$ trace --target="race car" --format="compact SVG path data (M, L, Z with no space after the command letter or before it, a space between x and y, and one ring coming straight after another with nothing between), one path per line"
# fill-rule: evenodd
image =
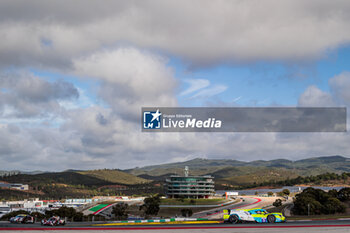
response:
M21 214L14 217L11 217L10 220L11 223L22 223L26 224L27 223L31 223L33 224L35 222L34 217L31 216L26 214Z
M65 225L65 220L60 218L59 216L54 216L48 219L44 219L41 221L41 225L51 226L64 225Z
M250 209L224 210L224 221L227 222L234 224L244 222L249 222L266 223L285 222L286 220L285 215L284 217L282 213L268 213L266 210L258 208L253 208L255 209Z

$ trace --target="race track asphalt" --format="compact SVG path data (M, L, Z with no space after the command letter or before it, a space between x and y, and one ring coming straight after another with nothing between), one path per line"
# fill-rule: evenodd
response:
M169 233L174 232L251 232L326 232L343 232L350 233L350 220L324 220L322 221L304 221L280 223L273 224L265 223L261 224L257 223L241 224L234 224L236 225L222 223L206 224L188 224L154 225L142 225L120 226L95 226L91 225L91 222L75 223L69 223L64 226L60 226L52 227L42 226L38 223L32 224L13 224L5 222L0 222L0 231L11 232L13 231L30 233L31 232L48 232L52 230L57 233L66 232L83 232L87 231L92 233L95 232L107 232L121 230L124 232L140 232L140 230L150 232L155 231L160 233L165 232Z
M54 226L56 227L41 226L40 223L30 224L12 224L8 222L0 222L0 232L16 232L31 233L40 232L40 233L53 231L56 233L66 233L74 231L76 233L88 232L90 233L120 231L130 233L137 232L139 233L140 231L149 233L153 232L162 233L181 233L185 232L202 233L207 233L211 232L218 233L239 233L278 233L302 233L306 232L315 233L350 233L350 219L345 219L343 220L293 221L288 221L285 223L277 223L273 224L267 223L250 223L238 224L218 223L218 221L214 221L205 224L201 223L191 224L156 224L148 225L144 224L124 225L106 225L88 222L80 222L68 223L64 226ZM250 208L252 204L259 202L259 198L245 198L245 200L239 203L235 203L227 206L220 207L199 213L197 217L208 217L213 216L224 209L229 208L234 209L247 207Z

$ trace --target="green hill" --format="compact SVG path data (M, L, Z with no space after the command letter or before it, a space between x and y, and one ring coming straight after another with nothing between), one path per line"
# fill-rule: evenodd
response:
M218 188L225 186L244 186L265 183L271 184L288 179L292 179L301 176L313 176L326 173L335 173L339 174L343 172L350 172L350 158L338 156L317 157L294 161L285 159L267 160L258 160L249 162L245 162L236 160L220 159L195 159L183 162L163 164L126 170L124 171L147 179L150 178L153 180L164 180L167 175L174 174L182 175L185 166L189 166L190 170L190 175L210 175L214 176Z
M135 175L161 176L168 173L183 174L183 170L185 166L189 166L191 175L204 175L206 174L217 175L224 172L232 174L236 172L241 172L242 168L246 167L246 170L254 172L256 169L251 168L260 168L283 169L290 170L293 174L304 175L315 175L330 172L334 172L338 173L345 172L350 172L350 158L343 157L336 155L338 156L317 157L294 161L285 159L269 160L270 161L260 160L248 162L235 160L221 159L201 159L199 158L183 162L163 164L125 170L125 172ZM219 171L224 169L224 171Z
M195 158L195 159L183 162L171 163L156 165L148 166L140 168L129 169L123 171L136 175L146 174L151 175L163 175L167 173L177 173L182 174L185 166L189 166L191 170L195 174L204 174L209 171L213 171L229 166L246 166L247 162L245 162L234 160L210 159Z
M214 175L216 187L218 189L235 187L239 188L263 185L286 184L299 177L316 176L320 174L331 173L339 174L345 172L350 172L350 159L342 156L328 156L326 157L317 157L294 161L285 159L269 160L270 161L261 160L246 162L236 160L222 159L195 159L183 162L149 166L125 170L111 169L87 170L88 171L76 170L68 170L61 172L47 172L36 174L27 174L21 173L3 176L0 180L11 183L21 183L28 184L31 188L30 192L15 192L1 190L0 195L17 198L22 195L23 198L38 195L47 198L53 198L76 197L100 195L114 195L122 191L117 187L124 186L123 193L130 195L140 193L144 194L149 193L162 192L162 182L167 177L173 174L177 174L182 175L185 166L189 166L190 170L190 175Z
M82 185L90 187L93 186L99 186L117 184L121 184L128 185L146 183L150 181L118 170L102 169L100 170L74 171L55 172L49 173L44 173L32 175L26 174L20 174L4 177L0 179L10 183L19 183L32 184L32 185L44 183L47 184L56 183L74 185Z
M56 199L73 198L90 197L98 195L114 195L123 193L117 187L124 186L123 192L124 195L134 193L145 192L145 185L153 188L153 184L147 185L151 181L117 170L110 170L104 169L102 170L81 171L69 170L62 172L57 172L43 173L31 175L27 174L19 174L8 176L3 176L0 180L10 183L18 183L29 184L30 190L28 191L21 191L5 189L0 189L0 199L15 200L33 197L39 197L47 199Z
M100 180L102 180L113 183L124 184L138 184L147 183L151 180L147 180L140 177L135 176L119 170L101 169L99 170L94 170L80 171L76 172L78 173L85 176L96 178Z
M3 177L2 180L3 180L10 183L21 183L34 185L35 184L39 184L43 183L44 184L59 183L75 185L79 185L83 184L89 186L94 186L105 185L106 181L98 179L93 177L87 176L74 172L55 172L51 173L43 173L34 175L22 174L14 175L6 177Z

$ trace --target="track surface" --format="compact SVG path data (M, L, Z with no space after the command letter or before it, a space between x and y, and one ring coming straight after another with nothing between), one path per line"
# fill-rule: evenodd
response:
M221 214L224 209L234 209L245 208L245 207L249 208L249 206L259 202L262 201L258 198L246 197L242 200L245 200L238 203L235 203L228 205L212 209L205 211L200 212L193 214L193 216L191 217L198 218L205 218L205 217L217 215L217 213L221 212Z
M158 233L180 233L184 232L203 233L215 232L222 233L236 232L243 233L272 233L276 232L281 233L302 233L307 232L314 233L318 232L327 233L350 233L350 220L322 220L320 221L304 221L281 223L271 224L265 223L261 224L255 223L238 224L234 225L221 223L207 224L173 224L149 225L97 226L93 226L91 222L75 223L69 223L64 226L58 226L54 227L42 226L38 223L34 224L12 224L8 222L0 222L0 232L21 232L25 233L44 232L51 232L53 229L55 233L66 233L74 231L76 233L84 232L88 231L90 233L119 231L131 233L140 231L150 233L155 231ZM214 215L219 211L220 213L224 209L229 208L234 209L247 207L260 201L256 198L245 198L245 201L199 213L202 217Z
M222 223L218 224L214 224L178 225L179 224L173 225L142 225L120 226L92 226L91 222L79 223L71 223L64 226L58 226L54 227L42 226L39 223L23 225L25 224L15 224L0 222L0 231L19 230L26 230L24 229L33 230L147 230L147 229L151 230L162 229L162 230L169 229L233 229L253 229L257 230L262 229L270 230L275 229L286 229L290 228L294 229L303 228L318 228L318 229L330 227L337 228L347 228L348 232L350 232L350 220L325 220L321 221L316 221L294 222L280 223L272 224L266 223L260 224L256 223L242 224L234 224L236 225Z

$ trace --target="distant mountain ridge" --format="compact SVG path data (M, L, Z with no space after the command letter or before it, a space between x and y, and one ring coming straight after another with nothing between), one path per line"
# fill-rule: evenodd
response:
M226 159L210 159L196 158L188 161L148 166L137 168L124 170L124 171L134 175L145 177L148 176L162 176L169 173L178 174L182 174L185 166L189 167L192 174L196 175L213 174L220 175L220 170L226 173L231 170L234 171L241 172L242 168L246 167L257 168L265 168L291 170L298 175L311 175L320 174L328 172L333 172L337 173L344 172L350 172L350 158L337 155L333 156L315 157L293 161L286 159L264 160L259 160L248 162Z
M266 160L259 160L248 162L226 159L206 159L198 158L183 162L171 163L124 170L114 169L76 170L71 169L60 172L44 172L36 171L32 172L12 171L11 175L0 177L0 181L12 183L20 183L29 184L32 191L38 193L32 196L38 195L49 198L76 197L87 195L91 196L95 195L120 193L122 190L114 190L113 187L128 187L124 192L131 195L136 193L153 192L162 192L162 185L166 178L174 174L183 175L184 167L188 166L190 170L190 175L210 175L214 176L216 189L229 189L247 187L252 187L277 184L282 181L286 181L303 176L313 176L328 173L337 173L350 172L350 158L337 155L335 156L316 157L293 161L285 159ZM22 198L30 194L25 192L15 193L10 190L0 189L0 196L4 196Z
M159 169L167 170L167 172L163 174L172 173L176 174L176 172L170 172L167 169L181 169L182 173L184 166L189 166L191 170L199 170L205 168L214 168L215 171L217 167L269 167L293 169L300 168L310 168L323 165L327 167L336 168L340 168L340 171L350 172L350 158L338 155L331 156L313 157L294 161L286 159L262 160L256 160L249 162L242 161L231 159L211 159L197 158L183 162L169 163L132 168L118 171L136 175L142 174L146 174L149 176L153 175L147 173ZM33 171L9 170L0 170L0 176L6 174L21 174L34 175L46 173L61 173L59 172L54 172L37 170ZM74 172L78 173L92 171L94 170L68 169L61 172ZM111 171L119 169L106 169ZM102 168L97 170L103 170Z
M0 176L8 175L19 174L24 174L33 175L45 173L48 173L48 171L43 171L39 170L29 171L13 170L0 170Z

